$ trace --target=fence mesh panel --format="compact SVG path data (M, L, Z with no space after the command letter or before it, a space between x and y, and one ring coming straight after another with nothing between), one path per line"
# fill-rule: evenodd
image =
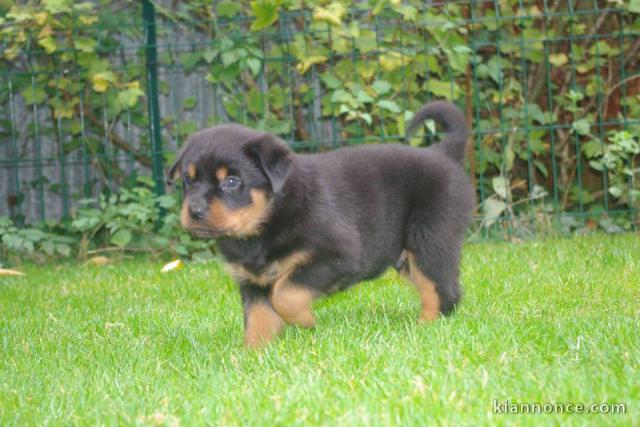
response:
M356 3L348 7L336 2L306 9L278 8L276 18L262 28L244 7L220 1L206 7L209 13L188 14L170 2L135 4L113 11L113 18L77 7L48 17L55 25L29 21L8 15L2 24L0 94L0 215L26 223L69 218L82 200L134 184L137 176L151 176L158 192L164 191L162 169L194 130L231 120L277 134L298 152L323 151L350 144L402 142L405 122L422 103L436 99L450 99L465 111L472 130L467 165L478 194L476 237L530 235L550 229L601 228L611 231L637 228L640 199L638 137L640 130L640 14L623 1L468 1ZM412 144L430 144L439 138L429 125Z

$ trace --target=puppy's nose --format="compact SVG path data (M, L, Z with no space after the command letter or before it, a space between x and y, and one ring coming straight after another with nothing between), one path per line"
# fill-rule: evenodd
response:
M203 220L205 217L205 209L201 206L190 206L189 209L189 213L191 218L198 221Z

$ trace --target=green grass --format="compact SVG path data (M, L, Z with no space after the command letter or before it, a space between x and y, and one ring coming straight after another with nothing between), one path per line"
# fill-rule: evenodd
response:
M316 303L318 326L314 331L291 328L269 348L255 352L242 348L242 314L235 286L217 263L189 264L183 270L163 276L158 262L131 260L104 267L76 265L24 266L27 276L20 278L0 278L0 425L138 424L149 425L237 424L418 425L482 425L486 424L549 425L640 425L640 240L637 235L599 236L539 241L522 244L491 243L467 245L463 265L464 301L454 316L429 325L416 324L419 302L409 285L400 285L395 272ZM493 400L519 402L626 403L626 415L565 414L511 415L493 413Z

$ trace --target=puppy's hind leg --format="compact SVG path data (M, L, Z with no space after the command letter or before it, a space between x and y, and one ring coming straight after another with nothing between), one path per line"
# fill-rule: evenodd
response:
M453 311L461 297L461 293L458 278L459 273L460 243L446 239L436 233L429 233L423 229L416 230L407 237L407 262L402 274L411 280L419 293L422 305L420 320L436 320L439 314L447 315ZM447 236L450 240L452 236Z

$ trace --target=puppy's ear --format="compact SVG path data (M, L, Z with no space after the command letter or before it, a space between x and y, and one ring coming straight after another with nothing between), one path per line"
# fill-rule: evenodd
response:
M246 143L244 150L247 156L259 166L268 179L271 185L273 193L277 193L283 188L284 184L292 169L292 154L289 148L284 143L274 136L269 134L264 134Z
M175 181L182 175L182 168L183 158L187 148L188 142L178 153L174 162L172 166L171 166L165 170L165 179L167 185L173 185Z
M174 184L175 180L176 180L181 176L182 172L181 167L182 163L181 159L178 158L173 165L165 170L165 180L166 184L170 186Z

